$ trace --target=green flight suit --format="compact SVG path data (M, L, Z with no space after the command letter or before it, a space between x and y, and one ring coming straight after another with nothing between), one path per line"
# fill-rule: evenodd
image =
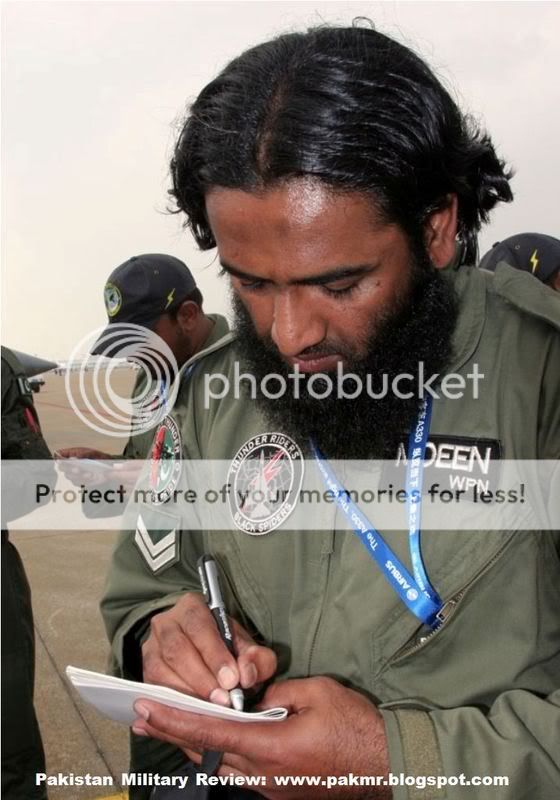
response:
M123 457L127 459L145 459L149 454L154 435L154 427L148 430L137 434L131 434L123 452ZM205 349L222 337L228 332L228 325L227 321L223 316L215 314L208 314L207 317L214 322L214 324L206 341L202 349ZM136 398L145 388L147 378L145 373L142 369L138 375L133 388L132 397Z
M34 632L30 589L20 556L8 537L5 523L34 509L22 505L25 493L18 494L16 485L10 490L10 484L18 482L18 465L11 465L10 470L4 475L3 488L6 500L3 504L2 538L2 797L6 800L43 800L47 797L45 788L35 786L35 773L45 771L45 760L42 742L33 703L35 660ZM2 459L19 460L34 460L51 459L51 454L41 434L30 388L21 364L7 348L2 347ZM55 484L54 468L50 465L40 472ZM22 463L22 470L29 470L29 465Z
M551 800L560 791L560 544L558 531L526 531L522 506L510 530L422 531L422 552L431 581L445 602L446 621L429 637L398 598L333 505L331 530L291 531L289 521L266 535L252 536L231 525L229 531L189 530L179 511L161 504L150 511L153 557L146 556L146 536L125 530L116 545L102 610L120 675L141 675L139 645L151 615L173 605L186 591L200 591L195 561L204 552L212 552L221 564L228 611L279 655L278 677L291 678L327 674L367 693L381 708L386 728L392 773L413 776L508 776L508 787L393 788L394 800L430 798L524 800ZM453 340L453 359L448 371L467 377L476 363L485 377L479 384L479 398L435 399L429 440L476 448L478 442L488 442L497 459L557 459L560 452L560 297L527 275L503 265L494 275L463 266L444 271L459 295L460 311ZM181 435L184 458L233 460L242 446L271 429L252 403L227 396L205 408L203 373L221 373L233 379L236 343L229 338L220 349L200 354L199 367L182 385L171 416ZM166 513L182 532L177 538L178 558L159 555L158 540ZM380 531L403 562L408 563L408 537L403 530ZM549 505L556 501L550 486L542 486L538 514L547 517Z

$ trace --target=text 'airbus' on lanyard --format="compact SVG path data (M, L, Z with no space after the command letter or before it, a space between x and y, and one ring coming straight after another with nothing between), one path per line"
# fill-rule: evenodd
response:
M415 425L409 436L407 458L406 485L409 542L413 572L413 577L381 535L351 499L350 495L340 483L331 467L312 441L311 445L316 462L327 487L332 493L336 503L343 512L372 559L376 562L386 579L411 612L426 625L436 629L440 623L437 616L442 606L442 601L430 582L426 572L422 557L420 543L423 469L425 451L428 440L433 398L429 397L424 402Z

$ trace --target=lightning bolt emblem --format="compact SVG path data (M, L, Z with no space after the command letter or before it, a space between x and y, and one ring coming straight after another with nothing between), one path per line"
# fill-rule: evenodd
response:
M535 249L530 259L530 263L532 264L532 271L531 269L532 274L536 274L535 273L539 264L539 260L537 257L537 249Z
M167 303L165 307L166 310L171 304L173 300L175 293L175 288L173 288L170 292L167 297Z

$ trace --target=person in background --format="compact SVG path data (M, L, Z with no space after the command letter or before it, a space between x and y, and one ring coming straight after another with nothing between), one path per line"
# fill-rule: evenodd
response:
M109 323L96 341L91 351L92 355L103 355L113 358L119 356L129 340L126 329L119 326L126 324L142 326L156 333L170 349L179 369L197 353L211 346L228 332L227 321L221 315L207 314L203 311L203 297L190 270L181 260L167 254L145 254L132 257L116 268L109 276L104 288L104 301ZM122 454L114 455L89 447L71 447L59 449L55 454L65 475L79 486L84 479L84 466L78 463L63 463L67 459L113 459L142 460L147 456L155 430L151 428L130 436ZM132 394L133 399L146 391L147 397L143 407L148 407L151 399L156 400L159 394L168 390L167 386L162 387L157 379L153 380L153 387L146 388L146 382L150 380L149 369L140 369ZM114 469L103 473L102 480L104 484L113 481L134 486L141 463L130 465L116 464ZM95 476L89 475L88 483L95 483Z
M536 233L521 233L495 243L480 261L479 268L494 272L501 261L517 269L528 272L533 275L543 283L556 291L560 293L560 240L549 235Z
M35 642L30 588L21 557L9 537L6 524L34 510L37 506L34 493L27 492L30 475L49 485L54 485L56 477L49 448L42 434L29 380L34 373L27 370L11 349L1 346L1 357L2 500L1 543L1 610L2 726L1 785L3 800L46 800L46 789L35 785L35 773L45 771L45 758L42 740L34 706ZM57 366L53 363L42 367L41 372Z

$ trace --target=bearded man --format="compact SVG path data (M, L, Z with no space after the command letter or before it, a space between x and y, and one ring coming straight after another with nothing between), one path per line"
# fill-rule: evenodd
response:
M102 608L120 674L174 687L226 706L233 687L260 691L261 707L286 706L289 718L275 724L212 720L140 700L134 730L153 759L149 771L166 774L188 759L199 765L204 750L223 752L217 776L264 777L259 793L265 798L459 798L475 796L464 782L480 776L506 776L500 799L551 798L560 783L558 747L560 643L557 533L523 533L523 513L510 530L423 531L420 554L418 524L407 531L404 507L395 508L403 528L379 531L379 522L337 493L337 461L393 459L409 436L421 455L437 451L436 468L468 469L476 483L476 464L505 459L555 459L560 447L558 384L560 346L557 298L527 275L505 269L498 277L474 269L477 232L496 202L512 200L509 177L490 140L459 109L426 64L406 47L372 29L325 27L281 36L244 52L202 91L187 115L172 161L173 195L201 249L216 248L233 293L236 332L198 357L165 424L184 459L227 461L233 483L244 470L252 487L280 481L289 494L304 470L330 485L336 502L318 516L314 532L294 529L294 515L233 496L228 526L189 530L188 519L156 494L137 531L120 535ZM236 653L230 654L200 593L196 562L207 551L219 561ZM425 375L441 387L448 375L467 377L482 374L478 392L426 401L420 390ZM204 375L221 374L230 384L239 372L254 376L257 391L209 398ZM341 368L368 391L329 393ZM278 786L278 776L311 776L317 784ZM249 797L247 788L210 790L210 797ZM299 389L271 397L267 378ZM404 373L414 392L392 391ZM477 787L476 798L496 797L496 788ZM543 508L552 489L541 485ZM162 549L172 530L175 546ZM329 775L344 779L326 788Z

